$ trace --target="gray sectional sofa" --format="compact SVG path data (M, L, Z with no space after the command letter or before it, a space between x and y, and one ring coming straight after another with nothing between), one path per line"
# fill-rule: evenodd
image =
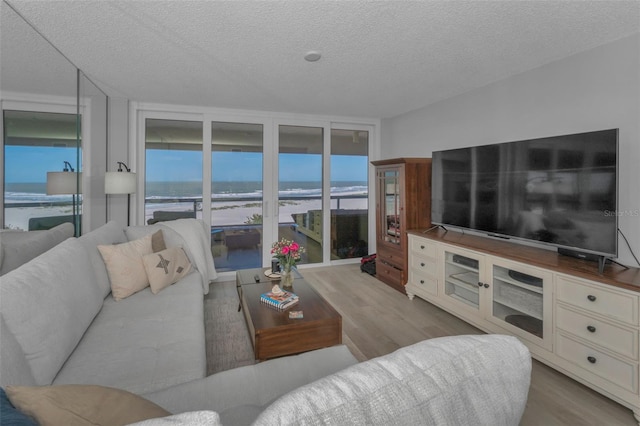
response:
M24 351L25 372L32 372L10 381L26 385L42 385L76 383L112 386L136 393L149 392L205 376L206 367L204 336L202 275L195 270L178 282L155 295L148 288L118 302L110 296L109 276L97 246L128 242L126 230L112 221L104 226L79 238L70 238L32 260L3 276L0 286L0 309L3 328L2 351L9 349L8 338L15 338L16 350ZM164 238L172 243L185 243L176 232L166 227ZM2 382L13 373L5 364L3 355ZM148 233L158 228L149 227Z
M42 386L72 384L100 385L125 390L142 396L176 415L168 418L148 420L142 424L223 424L227 425L342 424L467 424L516 425L526 404L531 364L528 350L516 338L505 336L469 336L434 339L401 349L390 355L361 363L342 345L235 369L205 377L206 365L203 311L203 298L215 273L209 266L210 252L196 242L198 234L208 237L204 224L197 219L181 219L174 225L168 223L124 228L112 222L79 238L70 238L0 278L0 385ZM148 287L118 302L111 296L109 276L97 246L123 243L153 232L162 229L167 247L182 244L195 269L177 282L154 295Z

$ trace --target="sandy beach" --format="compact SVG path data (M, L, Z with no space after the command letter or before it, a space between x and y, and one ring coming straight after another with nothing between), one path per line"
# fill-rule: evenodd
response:
M230 201L228 202L215 202L211 211L212 226L220 226L239 225L247 223L254 214L262 214L262 203ZM9 203L5 207L5 224L6 228L27 230L29 218L65 215L72 215L72 206L48 207L23 207L11 208ZM279 207L279 223L293 223L292 213L305 213L310 210L319 210L321 206L321 201L317 199L306 200L284 201ZM194 206L190 203L182 203L166 204L147 204L145 210L145 221L153 216L153 211L157 210L170 211L177 211L192 210ZM340 201L340 209L366 209L366 199L344 199ZM196 216L201 219L203 211L198 211ZM335 199L332 203L332 208L337 208Z

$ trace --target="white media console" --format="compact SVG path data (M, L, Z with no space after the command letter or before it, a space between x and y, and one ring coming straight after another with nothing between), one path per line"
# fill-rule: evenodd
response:
M552 251L450 231L435 229L429 232L409 231L409 271L406 292L410 299L418 296L487 332L515 335L527 345L533 357L631 409L640 424L639 298L640 294L640 269L608 264L601 274L596 263L560 255Z

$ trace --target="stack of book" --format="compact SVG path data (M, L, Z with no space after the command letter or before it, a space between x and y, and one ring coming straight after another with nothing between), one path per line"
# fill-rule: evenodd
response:
M297 295L291 292L283 291L282 293L276 294L272 292L268 292L261 294L260 299L263 303L280 310L283 310L298 303L299 299Z

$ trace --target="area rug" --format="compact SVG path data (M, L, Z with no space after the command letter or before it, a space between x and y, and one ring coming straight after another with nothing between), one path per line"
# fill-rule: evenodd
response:
M255 363L253 348L243 314L238 311L239 301L235 282L211 283L210 292L204 299L204 312L206 341L207 375L246 365L250 365Z

